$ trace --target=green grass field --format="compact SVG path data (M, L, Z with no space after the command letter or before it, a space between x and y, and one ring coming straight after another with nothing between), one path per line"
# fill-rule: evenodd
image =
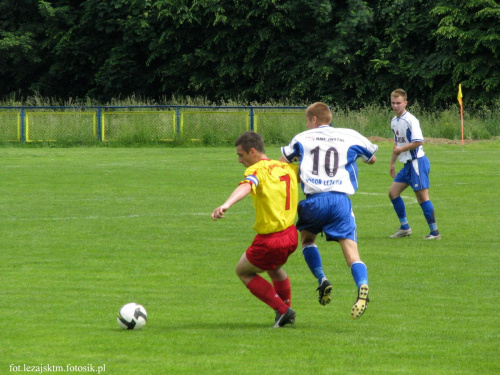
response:
M99 370L106 374L433 374L500 374L500 334L498 275L500 242L499 229L500 142L496 141L467 144L463 152L460 145L425 145L433 169L430 193L443 237L442 241L423 241L429 229L411 190L404 193L413 237L393 240L388 238L399 225L386 194L392 180L388 174L391 143L381 143L375 166L360 164L360 189L352 198L358 226L360 253L369 270L371 301L364 316L358 322L351 319L350 310L355 298L355 287L338 245L319 238L325 270L334 285L333 302L324 308L317 303L316 284L298 249L285 267L292 281L292 304L297 313L295 326L271 330L275 312L251 295L234 273L235 264L253 238L253 208L249 198L235 205L222 220L213 223L209 214L226 199L240 180L244 169L232 148L3 148L0 152L0 287L0 374L19 373L26 366L60 366L64 370ZM121 305L132 301L143 304L148 312L148 323L142 331L121 331L115 317ZM279 146L268 146L268 157L279 157Z

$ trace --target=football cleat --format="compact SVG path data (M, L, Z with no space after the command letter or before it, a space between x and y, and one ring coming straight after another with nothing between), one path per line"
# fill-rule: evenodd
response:
M399 238L411 236L412 232L411 228L407 230L402 229L398 229L394 234L389 237L391 238Z
M441 235L440 233L434 234L430 233L432 234L430 234L424 237L425 240L431 240L435 239L439 240L441 239Z
M283 314L278 313L280 312L276 312L276 316L275 323L272 328L281 328L285 326L287 324L292 324L295 322L295 318L296 314L294 310L290 308L287 308L286 312Z
M317 288L318 294L319 303L324 306L330 303L331 301L331 297L330 295L332 291L332 286L330 282L328 280L324 279L320 286Z
M361 317L365 311L369 300L368 296L369 292L369 288L367 284L362 284L358 290L358 297L356 302L352 308L351 315L353 319L357 319Z

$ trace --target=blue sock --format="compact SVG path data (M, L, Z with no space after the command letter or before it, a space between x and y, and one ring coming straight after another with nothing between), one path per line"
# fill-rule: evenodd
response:
M368 285L368 281L367 268L365 264L361 261L356 261L358 262L354 262L351 266L351 271L354 281L359 289L362 284L364 284Z
M408 223L406 215L405 206L403 199L399 196L391 201L394 207L396 213L400 221L400 229L406 230L410 229L410 227Z
M302 250L305 260L314 276L318 279L318 283L321 285L322 279L326 277L323 270L321 258L318 248L314 243L310 245L306 245Z
M420 204L430 229L432 235L440 234L439 233L437 225L435 218L434 208L430 200L429 200Z

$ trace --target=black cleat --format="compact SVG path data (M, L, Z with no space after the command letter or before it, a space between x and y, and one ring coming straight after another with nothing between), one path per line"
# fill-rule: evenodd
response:
M283 314L279 314L277 311L276 316L275 323L273 327L274 328L281 328L285 326L287 324L292 324L295 322L295 318L296 314L294 310L290 308L287 308L287 311Z
M325 279L317 289L319 295L318 297L319 299L319 303L324 306L330 303L331 299L330 295L332 291L332 287L331 283L327 280Z

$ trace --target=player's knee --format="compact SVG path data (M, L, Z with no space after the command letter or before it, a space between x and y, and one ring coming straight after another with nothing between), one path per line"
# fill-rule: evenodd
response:
M239 262L236 267L235 270L236 275L243 281L247 280L247 282L249 278L251 278L256 275L256 273L253 269L249 269L249 267L248 263L244 262Z
M317 247L314 240L313 241L309 240L302 240L302 250L303 252L305 248L306 249L310 247Z
M235 272L237 276L241 278L243 276L246 274L247 274L247 271L246 273L240 263L238 263L235 268Z

